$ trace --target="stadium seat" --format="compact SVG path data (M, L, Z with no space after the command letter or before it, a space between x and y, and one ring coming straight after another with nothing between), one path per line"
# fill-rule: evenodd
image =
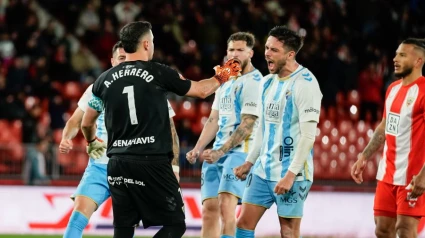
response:
M72 82L66 82L63 88L63 96L68 99L78 100L81 96L83 92L82 91L80 84L77 82L70 81Z
M194 103L190 101L186 100L182 102L179 107L176 111L176 114L179 115L179 118L183 118L191 120L195 119L196 115L196 107Z
M360 98L359 94L357 90L352 90L347 93L347 104L350 108L351 105L354 105L358 107L360 104Z
M197 110L199 115L202 117L203 116L209 117L211 110L212 105L210 103L203 101L198 104L198 110Z

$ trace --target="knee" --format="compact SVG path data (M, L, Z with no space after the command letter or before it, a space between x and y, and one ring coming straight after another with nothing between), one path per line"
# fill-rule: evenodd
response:
M204 220L217 219L219 215L219 211L220 211L218 203L214 203L210 202L211 203L204 203L204 204L202 208L202 216Z
M219 209L221 217L224 220L231 219L235 219L235 207L232 207L232 204L229 200L225 199L224 199L219 201Z
M284 227L281 227L281 232L280 230L281 236L283 238L296 238L295 236L294 229L290 227L286 226L282 226Z
M391 231L389 229L385 229L381 227L377 226L375 230L375 234L377 238L384 238L391 237Z
M396 232L399 238L403 238L416 237L416 230L406 225L402 224L398 224L396 227Z

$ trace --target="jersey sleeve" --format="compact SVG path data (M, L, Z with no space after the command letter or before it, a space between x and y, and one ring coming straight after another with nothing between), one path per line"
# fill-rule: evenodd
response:
M169 117L170 118L174 117L176 115L169 101L167 100L168 109Z
M159 64L156 65L159 67L160 73L158 79L162 87L168 91L173 92L180 96L186 95L191 86L191 81L189 80L184 79L177 71L167 66Z
M294 90L295 104L298 110L299 116L299 122L305 122L312 121L319 122L320 113L322 96L317 80L310 80L310 81L303 79L299 79L297 86Z
M88 102L88 106L97 111L98 112L102 112L104 108L104 106L102 98L101 99L103 87L102 81L103 82L102 78L104 77L105 73L103 73L95 82L93 85L92 90L91 98Z
M261 79L262 77L260 73L254 75L252 78L248 78L246 82L244 82L244 85L242 89L242 94L243 98L242 105L241 114L247 114L254 115L258 117L259 115L260 98L261 84ZM257 75L259 76L254 76Z
M93 84L87 88L82 96L78 102L78 107L84 112L86 112L88 105L88 103L92 97L92 92Z
M221 87L220 87L216 90L214 100L212 105L212 109L215 110L219 111L219 105L220 91Z

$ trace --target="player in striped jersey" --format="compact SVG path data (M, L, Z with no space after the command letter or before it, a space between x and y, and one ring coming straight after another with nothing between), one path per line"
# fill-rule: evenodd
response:
M417 237L417 228L421 217L425 216L425 198L422 194L425 189L425 148L425 79L422 75L422 71L425 60L425 39L408 38L399 45L394 58L395 76L400 79L392 83L387 90L383 118L381 122L376 129L372 138L353 166L351 172L353 179L359 184L363 182L362 174L367 162L380 147L384 145L383 157L379 162L378 172L376 177L378 181L374 203L374 212L376 227L375 232L377 237Z
M83 231L87 225L90 218L93 213L110 195L107 178L107 165L109 158L104 154L97 158L90 158L87 167L76 191L71 197L74 201L74 209L67 226L64 236L64 238L75 238L82 237ZM67 153L73 148L72 140L77 134L80 128L83 116L87 108L92 95L92 85L90 85L78 102L78 107L67 122L63 132L62 139L59 147L60 153ZM111 63L113 67L125 61L126 56L121 42L117 42L112 49L112 54ZM173 141L173 148L174 158L172 162L175 169L175 177L180 178L177 171L179 150L177 133L172 119L170 125L172 129ZM96 136L106 142L107 140L107 132L104 123L104 113L102 113L96 121L97 127ZM170 104L168 103L170 119L175 114Z
M296 62L296 55L302 46L302 39L294 32L283 26L276 26L270 31L265 47L265 56L270 74L264 77L261 92L261 101L260 126L255 137L254 148L248 155L245 163L234 170L239 178L248 180L243 198L242 211L237 223L236 237L254 237L254 231L257 224L266 210L276 202L282 237L300 237L300 224L303 213L304 203L313 180L313 153L312 149L314 142L316 129L320 113L322 94L315 76L306 68ZM251 173L247 176L252 166L254 167Z
M235 59L241 63L242 75L223 84L216 92L210 116L194 149L187 154L188 161L193 163L206 146L215 138L213 149L204 151L203 155L205 159L202 166L201 191L203 206L202 215L203 223L200 237L220 237L220 217L222 222L221 238L234 237L236 224L235 209L245 187L245 181L238 180L233 173L233 168L242 164L253 141L251 134L255 127L255 123L258 116L258 99L260 82L262 75L259 70L255 69L251 62L255 38L251 33L239 32L230 36L228 40L227 53L228 59Z

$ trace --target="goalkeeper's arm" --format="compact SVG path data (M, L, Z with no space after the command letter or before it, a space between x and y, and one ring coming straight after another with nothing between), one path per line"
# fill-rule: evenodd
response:
M231 77L235 77L240 75L241 70L240 63L232 59L226 62L223 66L216 66L214 69L216 73L213 77L199 81L199 82L192 81L191 86L189 90L186 94L186 96L195 97L206 98L212 94L218 89L220 85L228 81Z

